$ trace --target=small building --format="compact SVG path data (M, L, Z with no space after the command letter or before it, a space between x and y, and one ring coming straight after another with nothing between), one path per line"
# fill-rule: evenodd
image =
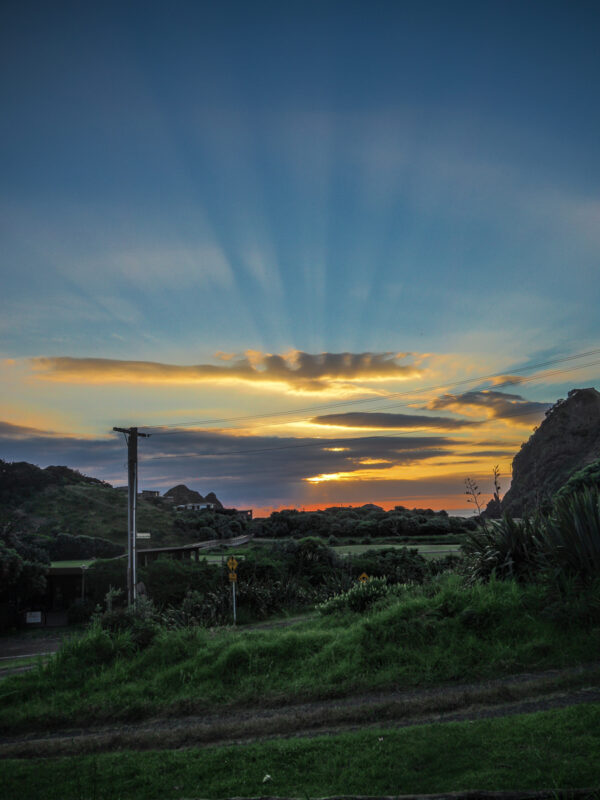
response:
M140 494L141 497L145 499L148 498L156 498L160 496L160 492L157 490L150 490L144 489Z
M215 503L209 502L199 502L195 503L191 503L183 504L175 506L176 511L192 511L197 512L205 510L211 510L217 507Z

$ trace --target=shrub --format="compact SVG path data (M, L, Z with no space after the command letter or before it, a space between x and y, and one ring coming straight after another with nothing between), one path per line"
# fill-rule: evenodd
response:
M577 576L586 581L597 577L600 572L600 492L596 489L585 488L581 491L561 498L556 502L553 513L545 525L542 537L542 548L545 561L555 575Z
M318 606L319 614L326 615L349 611L354 612L363 612L376 602L393 594L392 588L388 583L386 577L373 578L363 583L356 584L346 591L335 595Z
M182 561L165 556L159 558L140 570L139 573L149 595L160 609L172 605L179 605L190 591L199 590L205 591L216 590L220 583L220 570L208 564L204 561L196 562L189 559Z
M349 560L351 573L354 578L358 578L361 573L365 572L372 577L386 577L390 583L421 582L430 575L430 566L424 557L418 553L418 549L398 548L392 548L369 550L361 554L351 556Z
M501 579L514 578L521 580L531 579L539 573L541 544L540 539L542 522L538 517L534 520L527 519L517 522L506 513L501 520L489 521L485 527L473 532L466 532L466 540L463 546L467 575L471 581L488 580L493 573Z
M143 649L153 641L159 629L158 617L154 608L152 601L144 597L140 597L133 608L108 610L95 618L95 622L102 630L112 634L128 633L134 648Z

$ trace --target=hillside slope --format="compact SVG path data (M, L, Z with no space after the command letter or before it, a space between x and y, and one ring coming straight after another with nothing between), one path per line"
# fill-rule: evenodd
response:
M502 511L508 511L512 516L519 517L548 506L553 496L575 472L588 466L600 457L600 393L593 388L571 390L566 400L558 401L548 413L545 419L513 459L513 475L511 487L502 501Z
M117 490L107 483L63 466L51 466L44 469L26 462L11 463L0 460L0 527L11 522L11 528L45 537L53 537L62 532L76 536L100 537L125 546L127 538L127 492ZM213 524L214 519L192 514L175 513L172 503L166 503L159 498L146 499L140 496L137 502L137 530L152 532L152 546L184 544L197 540L200 527ZM191 493L186 487L180 487Z

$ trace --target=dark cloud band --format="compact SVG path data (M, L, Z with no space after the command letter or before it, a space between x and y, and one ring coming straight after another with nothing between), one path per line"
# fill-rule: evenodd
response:
M404 430L413 428L439 430L454 430L467 427L471 428L480 424L478 421L460 420L448 417L403 414L397 413L359 412L344 413L323 415L312 418L311 422L315 424L341 426L353 428L388 429Z

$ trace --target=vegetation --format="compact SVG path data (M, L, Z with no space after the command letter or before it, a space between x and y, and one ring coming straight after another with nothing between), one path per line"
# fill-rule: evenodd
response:
M375 729L338 735L286 739L274 742L172 751L131 752L53 759L3 760L3 797L7 800L19 800L23 797L53 799L93 797L102 800L117 797L127 800L149 800L176 797L203 797L208 798L275 795L287 797L372 796L476 790L554 789L557 800L563 795L557 789L596 786L600 783L600 763L596 757L600 746L600 705L591 705L506 718L419 726L397 730Z
M364 538L368 540L379 537L398 538L420 536L447 536L475 528L475 523L471 520L450 516L444 511L435 512L430 509L409 509L399 506L390 511L384 511L381 507L371 504L360 507L333 507L319 511L303 512L292 509L272 513L268 519L255 519L250 527L255 536L267 538L302 538L308 536L318 536L324 538Z
M562 594L551 585L527 584L493 579L467 588L459 575L443 575L421 585L409 585L379 597L364 613L351 611L344 602L330 614L304 622L290 630L251 631L202 628L168 621L154 625L151 636L126 626L103 626L97 620L84 635L69 641L47 664L26 675L6 679L0 686L0 726L1 730L137 718L169 711L201 712L224 703L275 702L324 697L383 687L408 687L506 675L529 669L565 666L595 659L600 649L599 581L576 592Z
M126 493L66 467L41 468L25 462L11 463L0 460L0 574L4 577L0 591L3 625L18 618L18 611L33 603L43 607L48 567L51 561L105 559L124 554L127 524ZM171 498L138 497L137 520L139 530L151 530L153 547L217 539L227 540L245 533L276 541L321 538L331 545L349 541L367 543L379 538L391 543L408 543L420 540L457 542L462 531L475 528L474 522L427 509L409 509L399 506L389 513L371 503L359 508L330 508L317 512L280 511L265 519L250 520L220 506L198 512L176 511ZM265 589L263 581L254 574L240 586L243 612L259 618L288 606L300 606L321 601L334 591L346 589L350 580L365 569L371 574L397 580L392 573L404 573L409 567L424 577L427 571L414 556L387 554L359 562L350 558L349 569L340 571L338 565L324 563L316 583L300 574L298 582L287 567L274 570L285 575ZM188 592L200 592L205 602L210 594L210 609L202 615L205 622L212 623L224 618L222 587L217 592L212 576L206 571L201 574L203 589L198 589L199 577L187 578L166 598L164 586L174 582L165 577L162 590L156 586L160 580L152 567L143 579L149 583L159 605L181 603ZM123 586L123 566L100 567L90 575L90 602L86 605L77 600L69 610L70 619L80 621L88 617L96 603L100 602L110 585ZM187 487L175 487L170 493L183 497L191 494ZM111 573L113 581L94 580L103 573Z
M551 515L517 522L506 516L468 534L463 559L428 562L415 549L392 547L365 550L342 558L319 538L289 538L247 548L238 566L239 611L242 622L316 605L318 613L287 629L254 630L223 627L231 619L230 588L223 565L162 559L139 571L152 600L143 597L132 611L122 608L125 572L123 560L96 561L85 576L92 600L105 603L82 635L69 639L57 654L24 675L7 677L0 685L0 730L3 734L184 714L204 714L256 704L275 706L377 690L459 684L594 661L600 649L600 496L588 489L557 502ZM268 794L313 794L421 792L479 789L593 786L600 778L597 763L599 705L521 717L365 732L232 748L72 757L58 761L5 761L9 797L45 791L45 797L94 796L150 797L264 794L263 778L268 775ZM48 791L48 769L55 776Z
M600 458L598 458L584 468L573 473L566 483L564 484L554 496L554 503L559 502L586 488L591 489L600 489Z
M240 622L265 619L274 614L291 613L309 607L351 587L364 572L373 578L385 578L390 584L411 582L420 583L452 566L458 559L454 556L436 561L428 561L415 550L402 547L385 547L341 557L319 539L309 537L302 540L292 540L248 546L238 566L238 605ZM139 569L139 576L157 611L174 624L181 617L180 606L185 603L184 619L194 619L196 623L206 625L227 624L231 618L230 598L231 590L225 565L187 559L182 561L165 556ZM124 560L96 561L85 574L90 613L112 587L121 590L121 602L125 601L126 567Z
M471 581L488 579L492 574L500 578L516 578L522 581L550 578L561 581L593 582L600 572L600 491L586 488L579 492L561 497L555 502L552 512L546 517L541 516L516 522L506 513L500 521L489 521L484 528L467 534L464 547L467 572Z

